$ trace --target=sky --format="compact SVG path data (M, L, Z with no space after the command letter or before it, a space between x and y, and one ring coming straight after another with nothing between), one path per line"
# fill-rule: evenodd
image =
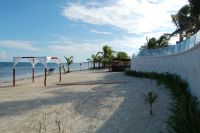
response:
M156 38L165 33L172 33L176 28L171 21L171 14L175 14L183 5L187 4L187 0L0 0L0 61L12 61L12 57L17 56L60 56L64 62L63 56L74 56L74 62L83 62L93 54L101 50L103 45L108 45L112 47L114 51L125 51L131 56L138 53L138 49L146 42L146 37L156 37ZM176 42L173 38L170 43Z

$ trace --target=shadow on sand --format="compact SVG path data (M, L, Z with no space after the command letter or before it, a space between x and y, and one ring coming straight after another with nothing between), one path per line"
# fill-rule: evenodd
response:
M47 92L53 94L53 97L33 99L31 100L16 101L4 102L0 103L0 117L7 116L18 115L22 114L27 111L43 107L44 106L62 104L66 103L71 102L76 112L87 117L91 118L95 118L99 117L98 119L104 120L106 119L98 115L98 109L109 109L113 105L104 105L102 102L103 99L119 98L123 98L123 102L119 105L117 110L108 118L100 128L97 129L96 133L123 133L134 132L135 129L141 128L141 132L144 131L149 120L154 118L150 118L146 120L146 123L141 123L140 119L146 119L147 115L140 111L144 104L142 99L141 101L141 96L138 94L133 96L134 93L137 93L135 89L132 89L133 88L146 89L141 87L141 83L139 84L131 78L123 75L122 73L110 73L105 76L103 81L100 82L108 83L117 82L110 87L106 87L106 84L100 84L100 86L92 88L93 91L81 92L65 92L65 86L53 86L56 87L63 87L63 89L56 90ZM67 88L68 87L79 84L80 85L88 85L81 83L70 83L72 84L67 84ZM119 76L123 76L123 81L115 82L120 80ZM132 83L132 88L128 84L124 84L124 82ZM99 81L95 81L95 83L99 83ZM140 104L134 104L137 102ZM142 128L141 125L145 125ZM137 115L135 114L137 111ZM87 83L90 84L92 83Z

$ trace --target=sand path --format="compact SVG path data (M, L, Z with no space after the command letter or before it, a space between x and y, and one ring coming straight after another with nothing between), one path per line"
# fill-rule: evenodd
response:
M164 123L167 119L169 115L168 106L170 101L167 90L163 86L157 87L156 82L148 79L142 79L125 76L123 73L111 73L104 70L94 70L90 71L86 71L74 72L63 75L62 85L58 85L58 75L48 76L48 87L43 87L43 77L36 78L34 85L30 79L18 81L16 82L17 86L15 87L11 87L11 83L0 83L0 132L3 133L158 133L159 131L166 132L166 124ZM155 91L159 96L158 100L155 104L154 109L154 117L150 116L141 93L146 93L151 90Z

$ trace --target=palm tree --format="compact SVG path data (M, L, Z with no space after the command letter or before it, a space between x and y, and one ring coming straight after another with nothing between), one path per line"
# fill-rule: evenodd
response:
M129 59L129 57L127 53L120 51L121 52L117 52L116 58L119 59Z
M93 68L95 68L95 65L97 61L97 55L92 54L91 59L93 63Z
M73 62L73 56L69 57L70 58L65 57L65 58L67 62L68 70L67 72L70 72L69 68L70 66Z
M113 57L113 51L111 47L107 45L104 45L102 49L103 51L103 67L105 68L107 64L110 64Z
M198 0L188 0L191 8L190 11L191 14L190 15L191 19L192 18L195 25L195 33L200 30L200 1Z
M167 34L163 34L165 35L161 35L157 41L158 45L158 47L164 47L168 45L169 37L169 35Z
M102 49L103 49L103 56L104 58L109 57L112 55L112 48L110 46L106 45L104 45Z
M183 41L184 37L186 37L190 36L194 34L194 30L196 26L195 25L193 19L189 16L191 16L191 6L189 5L184 5L178 12L177 14L171 15L172 21L175 25L178 28L170 35L172 36L178 34L179 34L179 42L182 41Z
M88 70L89 68L89 64L91 61L91 59L89 58L87 59L88 63Z
M149 39L147 38L146 37L147 43L147 45L148 49L152 49L157 47L157 39L154 37L153 37Z
M98 65L98 68L100 68L100 64L102 63L102 56L98 56L100 55L96 56Z
M158 97L159 96L155 93L151 91L149 91L147 95L143 94L141 95L144 96L145 104L148 105L149 105L150 113L151 117L153 115L152 106L154 102L155 104L155 102Z

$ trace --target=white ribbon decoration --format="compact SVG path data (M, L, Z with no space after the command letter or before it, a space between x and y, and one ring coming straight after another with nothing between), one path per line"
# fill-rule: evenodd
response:
M38 62L40 62L45 66L43 67L47 68L46 57L37 57Z
M20 61L21 60L24 58L20 57L13 57L13 68L15 68L15 67Z
M60 65L60 57L55 58L51 57L47 57L47 63L50 62L56 63L56 64Z
M51 61L52 62L56 63L56 64L60 65L60 61L61 63L60 58L61 57L49 57L43 56L45 57L37 57L29 58L17 57L13 57L13 68L15 68L15 67L20 61L20 60L24 59L28 59L32 66L34 68L37 63L40 62L44 65L45 68L47 68L47 63Z

